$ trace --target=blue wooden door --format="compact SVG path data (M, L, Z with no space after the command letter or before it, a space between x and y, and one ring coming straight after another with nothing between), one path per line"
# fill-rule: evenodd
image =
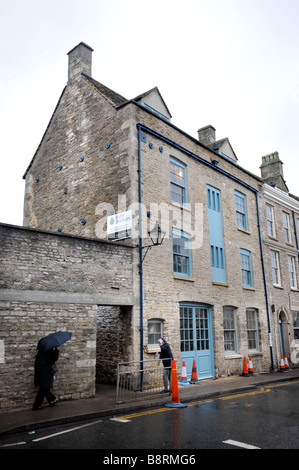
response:
M193 363L194 359L196 362L196 366L198 379L214 378L213 338L212 333L211 310L208 306L191 304L181 304L180 309L180 327L181 349L181 362L185 361L188 381L191 379Z

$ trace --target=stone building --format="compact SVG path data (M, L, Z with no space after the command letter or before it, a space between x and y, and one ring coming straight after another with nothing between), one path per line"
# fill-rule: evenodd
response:
M275 365L280 368L281 355L287 355L288 361L291 365L298 364L299 360L298 347L299 331L298 248L299 218L299 199L289 193L283 174L283 164L279 157L278 151L262 157L261 174L264 183L260 192L260 206L263 220L262 231L264 258L270 315L271 319L272 341Z
M272 367L269 343L270 320L267 311L266 287L263 269L258 194L263 180L239 166L235 153L228 139L216 140L214 126L208 126L198 131L198 140L171 124L171 114L158 89L154 88L133 99L126 99L92 78L92 49L82 42L68 53L68 80L37 150L24 175L26 182L24 209L24 225L38 229L91 238L107 239L107 224L111 216L127 213L133 220L123 244L132 247L132 293L134 300L131 317L130 344L127 348L127 359L134 360L153 358L157 350L157 338L162 334L169 341L180 371L181 361L185 361L189 378L195 359L199 379L242 373L243 357L251 354L255 371L267 371ZM158 223L165 236L163 244L146 251L151 242L148 234Z

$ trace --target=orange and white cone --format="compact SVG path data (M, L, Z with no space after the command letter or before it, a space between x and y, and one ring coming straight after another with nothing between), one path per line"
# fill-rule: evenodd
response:
M252 360L251 356L249 356L248 370L248 374L250 375L254 375Z
M199 382L197 374L196 366L196 362L195 360L193 361L192 374L190 383L193 384L199 384Z
M190 384L187 380L187 373L186 368L185 361L183 361L182 370L181 380L180 381L180 385L190 385Z
M285 361L284 359L285 367L285 372L288 372L289 370L289 366L287 356L285 353Z
M245 377L249 377L248 369L247 364L246 357L244 357L243 364L243 371L241 375L241 376Z
M281 372L285 372L285 366L283 356L281 353L280 371Z
M172 403L164 405L167 407L176 407L174 408L183 407L187 407L187 405L185 404L180 403L179 393L178 386L178 381L176 368L176 364L174 360L172 360L172 371L171 369L172 377L171 375L172 383Z

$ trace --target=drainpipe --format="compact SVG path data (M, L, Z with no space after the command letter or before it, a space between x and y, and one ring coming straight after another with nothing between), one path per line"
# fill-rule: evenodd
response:
M294 227L294 231L296 243L296 247L298 251L299 249L298 240L297 233L296 222L295 213L296 212L292 211L293 221ZM298 260L299 258L299 252L298 254Z
M140 335L140 368L141 372L140 391L143 391L143 265L142 261L143 259L142 250L143 246L142 231L142 203L141 180L141 127L137 124L138 132L138 180L139 202L139 273L140 295L140 329L139 327Z
M274 371L273 352L272 347L271 328L270 324L269 307L267 288L265 272L263 253L262 242L261 232L260 225L259 209L258 200L258 193L257 191L255 192L256 196L257 218L258 222L258 227L259 239L261 258L263 277L266 305L267 317L268 327L269 343L270 347L271 365L271 370Z

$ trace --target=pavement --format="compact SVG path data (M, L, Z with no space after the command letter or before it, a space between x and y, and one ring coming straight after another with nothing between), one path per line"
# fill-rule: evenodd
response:
M164 406L172 402L172 397L166 394L127 403L116 404L116 386L100 384L96 388L96 395L92 398L63 401L50 408L46 404L42 410L32 411L31 407L24 409L0 412L0 437L21 432L31 432L41 428L93 419L100 417L113 416ZM279 372L263 373L248 377L238 376L233 376L222 378L202 380L197 384L192 384L185 386L179 384L179 395L181 403L187 403L192 401L213 398L223 395L253 391L257 388L271 384L299 380L299 367L283 373Z

